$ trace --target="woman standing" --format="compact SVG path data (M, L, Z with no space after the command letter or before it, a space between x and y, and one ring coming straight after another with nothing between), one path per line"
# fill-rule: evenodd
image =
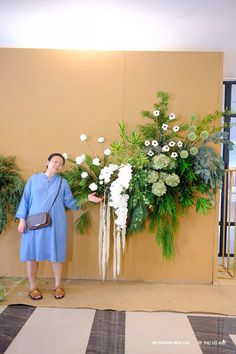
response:
M35 174L30 177L26 185L15 217L20 219L18 230L22 235L20 251L20 260L27 263L27 270L29 282L29 295L31 299L36 300L42 299L42 294L40 290L36 285L36 279L39 261L50 260L51 262L55 280L55 286L54 295L56 299L64 298L65 292L61 285L62 267L66 257L66 220L65 207L74 210L78 210L77 200L73 199L71 190L67 181L58 175L61 171L65 163L65 158L59 153L53 153L48 157L47 168L45 172ZM50 226L45 227L34 230L28 230L26 220L28 215L32 215L47 211L53 205L50 211L50 215L52 222ZM88 195L88 200L98 203L102 200L93 194Z

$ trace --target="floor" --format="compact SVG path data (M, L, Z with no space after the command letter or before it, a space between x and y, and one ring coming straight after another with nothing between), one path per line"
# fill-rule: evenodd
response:
M191 296L189 290L184 288L179 291L179 285L164 285L168 287L163 293L162 286L151 284L140 284L137 298L137 284L100 285L83 282L68 282L66 298L62 300L53 300L50 281L41 281L48 302L44 299L36 303L28 298L24 280L16 278L6 279L0 278L7 290L7 301L0 302L0 353L13 354L116 354L229 354L236 354L236 300L235 296L236 280L221 279L217 286L200 286L187 285L192 289L191 293L198 294L188 303L187 299ZM101 297L106 300L112 297L126 305L125 310L119 310L115 307L110 307L98 309L96 300L94 300L93 308L82 301L83 297L89 300ZM152 302L156 296L156 303L161 303L160 310L130 310L129 302L134 302L136 308L138 298L140 304ZM213 308L226 296L227 307L223 307L227 312L206 313L202 297L206 299L204 303L213 304ZM68 306L67 302L71 295L69 289L73 295L78 290L77 296L78 306ZM203 311L188 313L188 307L194 305ZM9 300L15 292L18 298L18 304ZM187 304L187 309L181 306L181 310L176 310L181 302ZM166 304L172 304L172 311L168 310L164 311ZM103 294L100 287L105 286ZM47 294L47 284L50 290ZM104 296L108 292L109 298ZM221 292L223 297L218 297ZM200 290L203 294L200 298ZM144 295L145 299L140 300ZM230 298L227 294L231 294Z
M219 316L199 314L186 314L170 312L131 312L108 310L55 308L47 308L22 305L11 305L7 306L0 306L0 353L13 354L55 354L76 354L80 353L89 354L150 354L154 353L167 354L196 354L201 353L208 354L231 354L236 353L236 316Z

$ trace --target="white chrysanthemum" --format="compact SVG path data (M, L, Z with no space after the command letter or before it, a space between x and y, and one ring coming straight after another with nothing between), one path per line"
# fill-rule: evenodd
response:
M88 173L87 172L83 172L82 171L81 176L83 179L88 177Z
M170 149L171 148L167 145L166 145L162 147L162 151L164 152L168 152Z
M100 143L103 143L105 141L104 137L100 137L96 140Z
M105 150L104 151L104 155L109 156L111 154L111 150L109 148Z
M146 140L144 143L145 146L149 146L150 145L150 141Z
M178 153L174 152L172 152L171 155L172 158L176 158L178 155Z
M148 154L151 158L154 154L155 153L151 150L150 151L149 149Z
M80 135L80 140L82 141L86 141L87 140L87 136L85 134L81 134L83 135Z
M97 186L94 182L90 184L89 187L91 191L96 191L98 187Z
M92 161L93 165L98 166L100 165L100 159L98 158L94 158Z
M180 128L178 127L180 126L175 125L173 128L174 133L175 132L178 132Z
M170 141L169 144L170 147L174 147L176 144L176 142L174 141Z
M152 146L156 147L157 145L158 147L158 141L156 140L152 140Z
M178 141L177 144L179 148L180 146L180 149L183 145L182 141Z
M174 120L176 116L174 113L171 113L169 116L169 120Z
M162 129L166 131L168 129L168 125L163 123L162 125Z
M154 116L156 117L160 115L160 111L158 110L154 110L153 113Z
M76 157L75 161L77 162L75 163L79 165L84 162L86 157L83 153L82 155Z
M62 155L67 161L68 157L67 153L63 153Z

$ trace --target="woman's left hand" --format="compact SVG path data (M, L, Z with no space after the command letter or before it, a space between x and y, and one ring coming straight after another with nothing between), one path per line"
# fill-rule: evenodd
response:
M103 199L98 197L94 194L96 193L92 193L88 195L88 200L95 203L100 203L102 200Z

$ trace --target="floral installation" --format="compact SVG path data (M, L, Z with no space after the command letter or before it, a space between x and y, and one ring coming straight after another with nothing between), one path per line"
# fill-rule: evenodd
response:
M214 205L217 189L221 187L224 165L223 158L213 149L213 144L227 144L230 150L233 144L222 130L222 112L217 111L202 118L192 115L188 123L178 123L177 115L172 112L168 112L169 94L165 92L157 92L158 102L154 104L154 111L142 111L142 116L150 121L146 124L138 126L136 130L130 133L124 121L119 124L120 138L104 150L102 157L96 156L89 144L87 135L82 134L80 140L88 144L93 156L83 154L72 159L66 155L68 160L74 164L73 168L65 172L65 176L70 183L75 196L79 200L83 213L75 223L80 234L85 232L90 223L87 195L92 191L103 198L100 208L99 247L99 267L102 278L105 279L110 250L110 230L113 224L113 275L115 279L120 272L120 250L125 248L125 240L128 235L143 230L147 223L151 232L155 232L157 244L162 247L162 256L168 259L174 256L174 235L178 227L180 216L189 208L195 206L197 212L206 215ZM99 137L96 142L104 144L105 138Z
M112 217L113 233L113 277L116 278L120 271L121 248L124 252L125 247L126 225L128 210L128 204L129 194L125 193L128 190L130 181L132 177L132 166L128 163L122 163L118 164L112 163L111 149L107 148L103 151L103 156L99 157L94 155L92 147L89 143L87 135L81 134L80 140L87 143L92 153L92 156L83 154L73 159L67 156L67 160L74 164L74 168L64 173L64 177L68 179L74 194L78 199L83 212L76 222L78 231L83 234L91 222L89 216L87 196L89 193L94 192L103 198L100 204L100 217L98 243L99 248L98 258L99 268L102 279L105 279L106 269L109 259L110 250L111 224ZM105 138L100 136L97 140L98 143L105 143ZM64 153L63 156L68 154Z

